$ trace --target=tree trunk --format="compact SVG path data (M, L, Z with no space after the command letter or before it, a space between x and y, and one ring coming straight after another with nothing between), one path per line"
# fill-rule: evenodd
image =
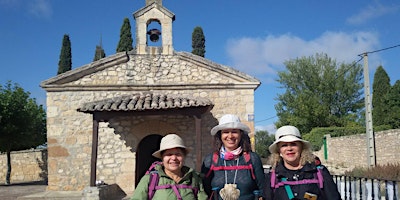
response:
M11 168L11 151L8 150L7 153L7 170L6 179L6 183L4 184L9 185L10 185Z

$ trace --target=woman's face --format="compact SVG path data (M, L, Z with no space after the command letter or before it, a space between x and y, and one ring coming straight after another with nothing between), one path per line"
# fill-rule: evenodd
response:
M294 141L296 142L279 142L278 144L280 156L282 157L284 162L289 165L292 166L296 167L300 165L300 160L302 149L302 143L298 141Z
M172 148L174 149L169 149L164 151L162 154L162 162L165 170L172 172L179 172L183 166L184 159L185 157L185 153L183 149L179 148Z
M241 140L241 133L240 129L225 129L221 131L221 139L224 146L227 151L232 151L238 148Z

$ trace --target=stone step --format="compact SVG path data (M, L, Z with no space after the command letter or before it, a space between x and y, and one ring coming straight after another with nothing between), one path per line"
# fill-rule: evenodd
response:
M19 197L18 196L17 200L81 200L82 198L82 192L78 191L44 191L46 192L37 193L25 196Z

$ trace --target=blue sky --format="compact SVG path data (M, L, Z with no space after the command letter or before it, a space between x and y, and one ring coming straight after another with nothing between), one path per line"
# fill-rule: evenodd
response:
M322 1L318 0L300 1L287 1L256 0L252 1L234 0L203 0L199 1L183 0L163 0L163 5L175 14L176 18L173 24L174 50L191 52L191 35L195 26L202 26L206 39L206 58L218 63L232 67L258 78L262 83L255 93L255 121L256 129L264 129L274 132L273 123L277 121L274 99L282 92L275 81L277 72L284 69L284 61L318 53L326 53L339 62L349 63L360 59L359 54L400 45L400 1L396 0L379 1L367 0L350 0ZM120 28L126 16L130 19L134 39L135 22L131 14L145 5L145 0L107 0L85 1L39 0L0 0L0 84L4 85L7 80L17 83L27 91L41 104L45 104L45 91L39 86L40 82L56 75L63 34L69 34L71 40L73 69L89 63L93 60L95 48L99 43L101 38L106 55L114 55L119 39ZM382 65L388 73L392 83L400 79L400 46L390 49L369 54L369 74L371 82L377 66Z

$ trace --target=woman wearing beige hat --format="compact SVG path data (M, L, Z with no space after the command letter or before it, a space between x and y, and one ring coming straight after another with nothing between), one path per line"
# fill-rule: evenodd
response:
M160 145L160 149L152 154L153 156L161 159L162 163L155 166L154 170L151 171L142 177L132 197L132 200L160 199L165 200L207 200L207 195L204 190L201 179L198 173L194 171L195 170L184 165L184 161L186 156L189 151L184 144L182 139L177 134L168 134L162 138Z
M251 151L250 140L248 134L250 131L249 127L241 122L238 116L230 114L228 114L221 117L218 125L211 129L211 133L214 137L214 144L215 148L213 152L204 158L201 171L204 176L203 181L205 189L210 198L215 199L234 200L238 199L243 200L263 199L264 173L260 157L255 153Z
M301 199L324 200L340 200L340 195L336 186L329 172L312 153L311 148L311 144L307 141L302 139L299 130L293 126L282 126L275 132L275 142L269 146L269 150L271 153L271 161L272 169L266 178L266 186L264 192L267 200L290 200Z

